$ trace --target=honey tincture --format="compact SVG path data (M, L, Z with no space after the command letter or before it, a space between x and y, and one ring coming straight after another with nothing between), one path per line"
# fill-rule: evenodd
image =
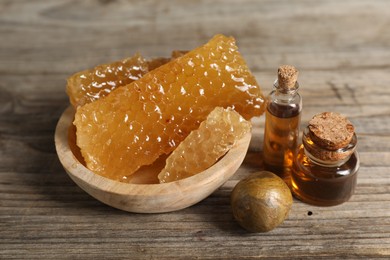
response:
M278 77L274 84L274 89L268 96L266 113L265 126L263 149L263 156L265 169L273 172L290 184L290 170L292 165L293 153L297 149L298 143L299 129L302 105L302 99L298 92L299 85L297 81L298 75L298 71L295 67L288 65L283 65L278 68Z
M348 119L338 113L328 112L324 112L315 116L309 121L309 125L303 130L302 144L299 148L294 159L292 171L292 190L294 195L299 199L307 203L319 206L328 206L337 205L349 200L354 192L356 184L357 174L359 167L359 157L355 150L357 143L357 138L354 131L354 127Z

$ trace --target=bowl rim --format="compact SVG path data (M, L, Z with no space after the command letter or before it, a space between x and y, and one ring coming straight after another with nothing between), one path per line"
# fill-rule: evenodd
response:
M131 196L149 196L157 194L162 195L171 195L176 193L185 191L187 189L192 189L196 186L203 186L215 179L215 172L221 170L223 174L220 175L225 179L222 184L230 178L237 170L228 175L222 168L232 166L239 162L239 167L243 160L237 159L237 152L244 150L247 152L251 138L251 132L247 133L244 137L237 141L231 149L217 162L206 170L187 178L172 182L152 184L126 183L110 179L94 173L83 165L74 155L69 146L68 139L68 130L73 122L75 111L74 107L70 106L62 113L55 130L55 146L60 162L72 179L76 178L84 182L88 185L95 189L113 194Z

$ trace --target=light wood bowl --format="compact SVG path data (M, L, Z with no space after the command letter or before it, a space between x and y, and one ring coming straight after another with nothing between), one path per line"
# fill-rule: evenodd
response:
M157 179L157 175L164 166L166 158L162 158L154 164L150 166L143 167L135 173L129 183L124 183L106 178L92 172L83 165L82 160L75 144L75 136L72 132L72 122L74 118L74 109L70 107L64 111L58 123L55 132L55 145L59 159L68 174L74 182L93 197L106 204L125 211L141 213L151 213L168 212L182 209L190 206L206 198L228 180L238 169L245 157L251 138L251 133L249 133L235 144L218 162L208 169L194 176L181 180L169 183L159 184Z

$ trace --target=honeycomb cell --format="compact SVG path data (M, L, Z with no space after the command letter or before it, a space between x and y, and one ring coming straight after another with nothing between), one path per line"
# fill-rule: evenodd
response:
M228 107L238 103L242 105L241 109L237 111L247 120L254 116L260 116L264 111L264 98L257 83L237 49L234 38L217 35L204 45L193 50L165 64L146 74L142 78L127 85L116 89L103 99L78 107L74 123L77 128L77 143L89 169L100 175L116 180L124 181L141 166L150 164L161 155L171 153L183 139L193 130L198 128L200 124L215 107ZM194 67L194 71L203 66L204 71L217 70L218 80L222 86L211 84L204 85L200 83L217 81L208 73L187 75L185 70L189 66ZM156 108L153 112L143 110L145 101L152 103ZM174 71L175 80L173 82L164 76ZM128 122L138 123L142 128L129 128ZM242 82L233 80L232 75L242 78ZM154 98L143 99L146 95L154 93ZM238 64L232 69L227 69L227 64ZM209 55L210 51L218 52L218 55ZM127 123L124 119L127 114ZM152 137L147 140L145 136Z
M205 170L211 166L222 156L240 139L251 130L251 123L242 118L237 112L230 108L224 109L220 107L216 107L208 116L206 120L201 123L198 129L192 131L178 146L169 156L166 160L166 167L159 173L158 177L161 183L171 182L189 177Z

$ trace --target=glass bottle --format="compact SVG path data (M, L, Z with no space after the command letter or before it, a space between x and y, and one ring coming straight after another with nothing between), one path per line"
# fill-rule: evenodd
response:
M359 167L359 156L355 149L357 144L357 138L352 125L346 118L337 113L326 112L316 115L313 119L309 121L309 126L303 131L302 144L297 151L295 156L291 174L292 187L292 191L295 196L302 201L311 204L319 206L331 206L340 204L350 199L354 192L356 184L357 174ZM312 120L320 118L320 120Z
M263 148L263 157L265 169L275 173L289 184L290 174L290 169L292 161L293 152L297 149L298 143L299 129L302 106L302 99L298 92L299 85L297 81L298 71L294 66L284 65L278 68L278 77L274 84L274 89L268 96L266 113L264 137Z

